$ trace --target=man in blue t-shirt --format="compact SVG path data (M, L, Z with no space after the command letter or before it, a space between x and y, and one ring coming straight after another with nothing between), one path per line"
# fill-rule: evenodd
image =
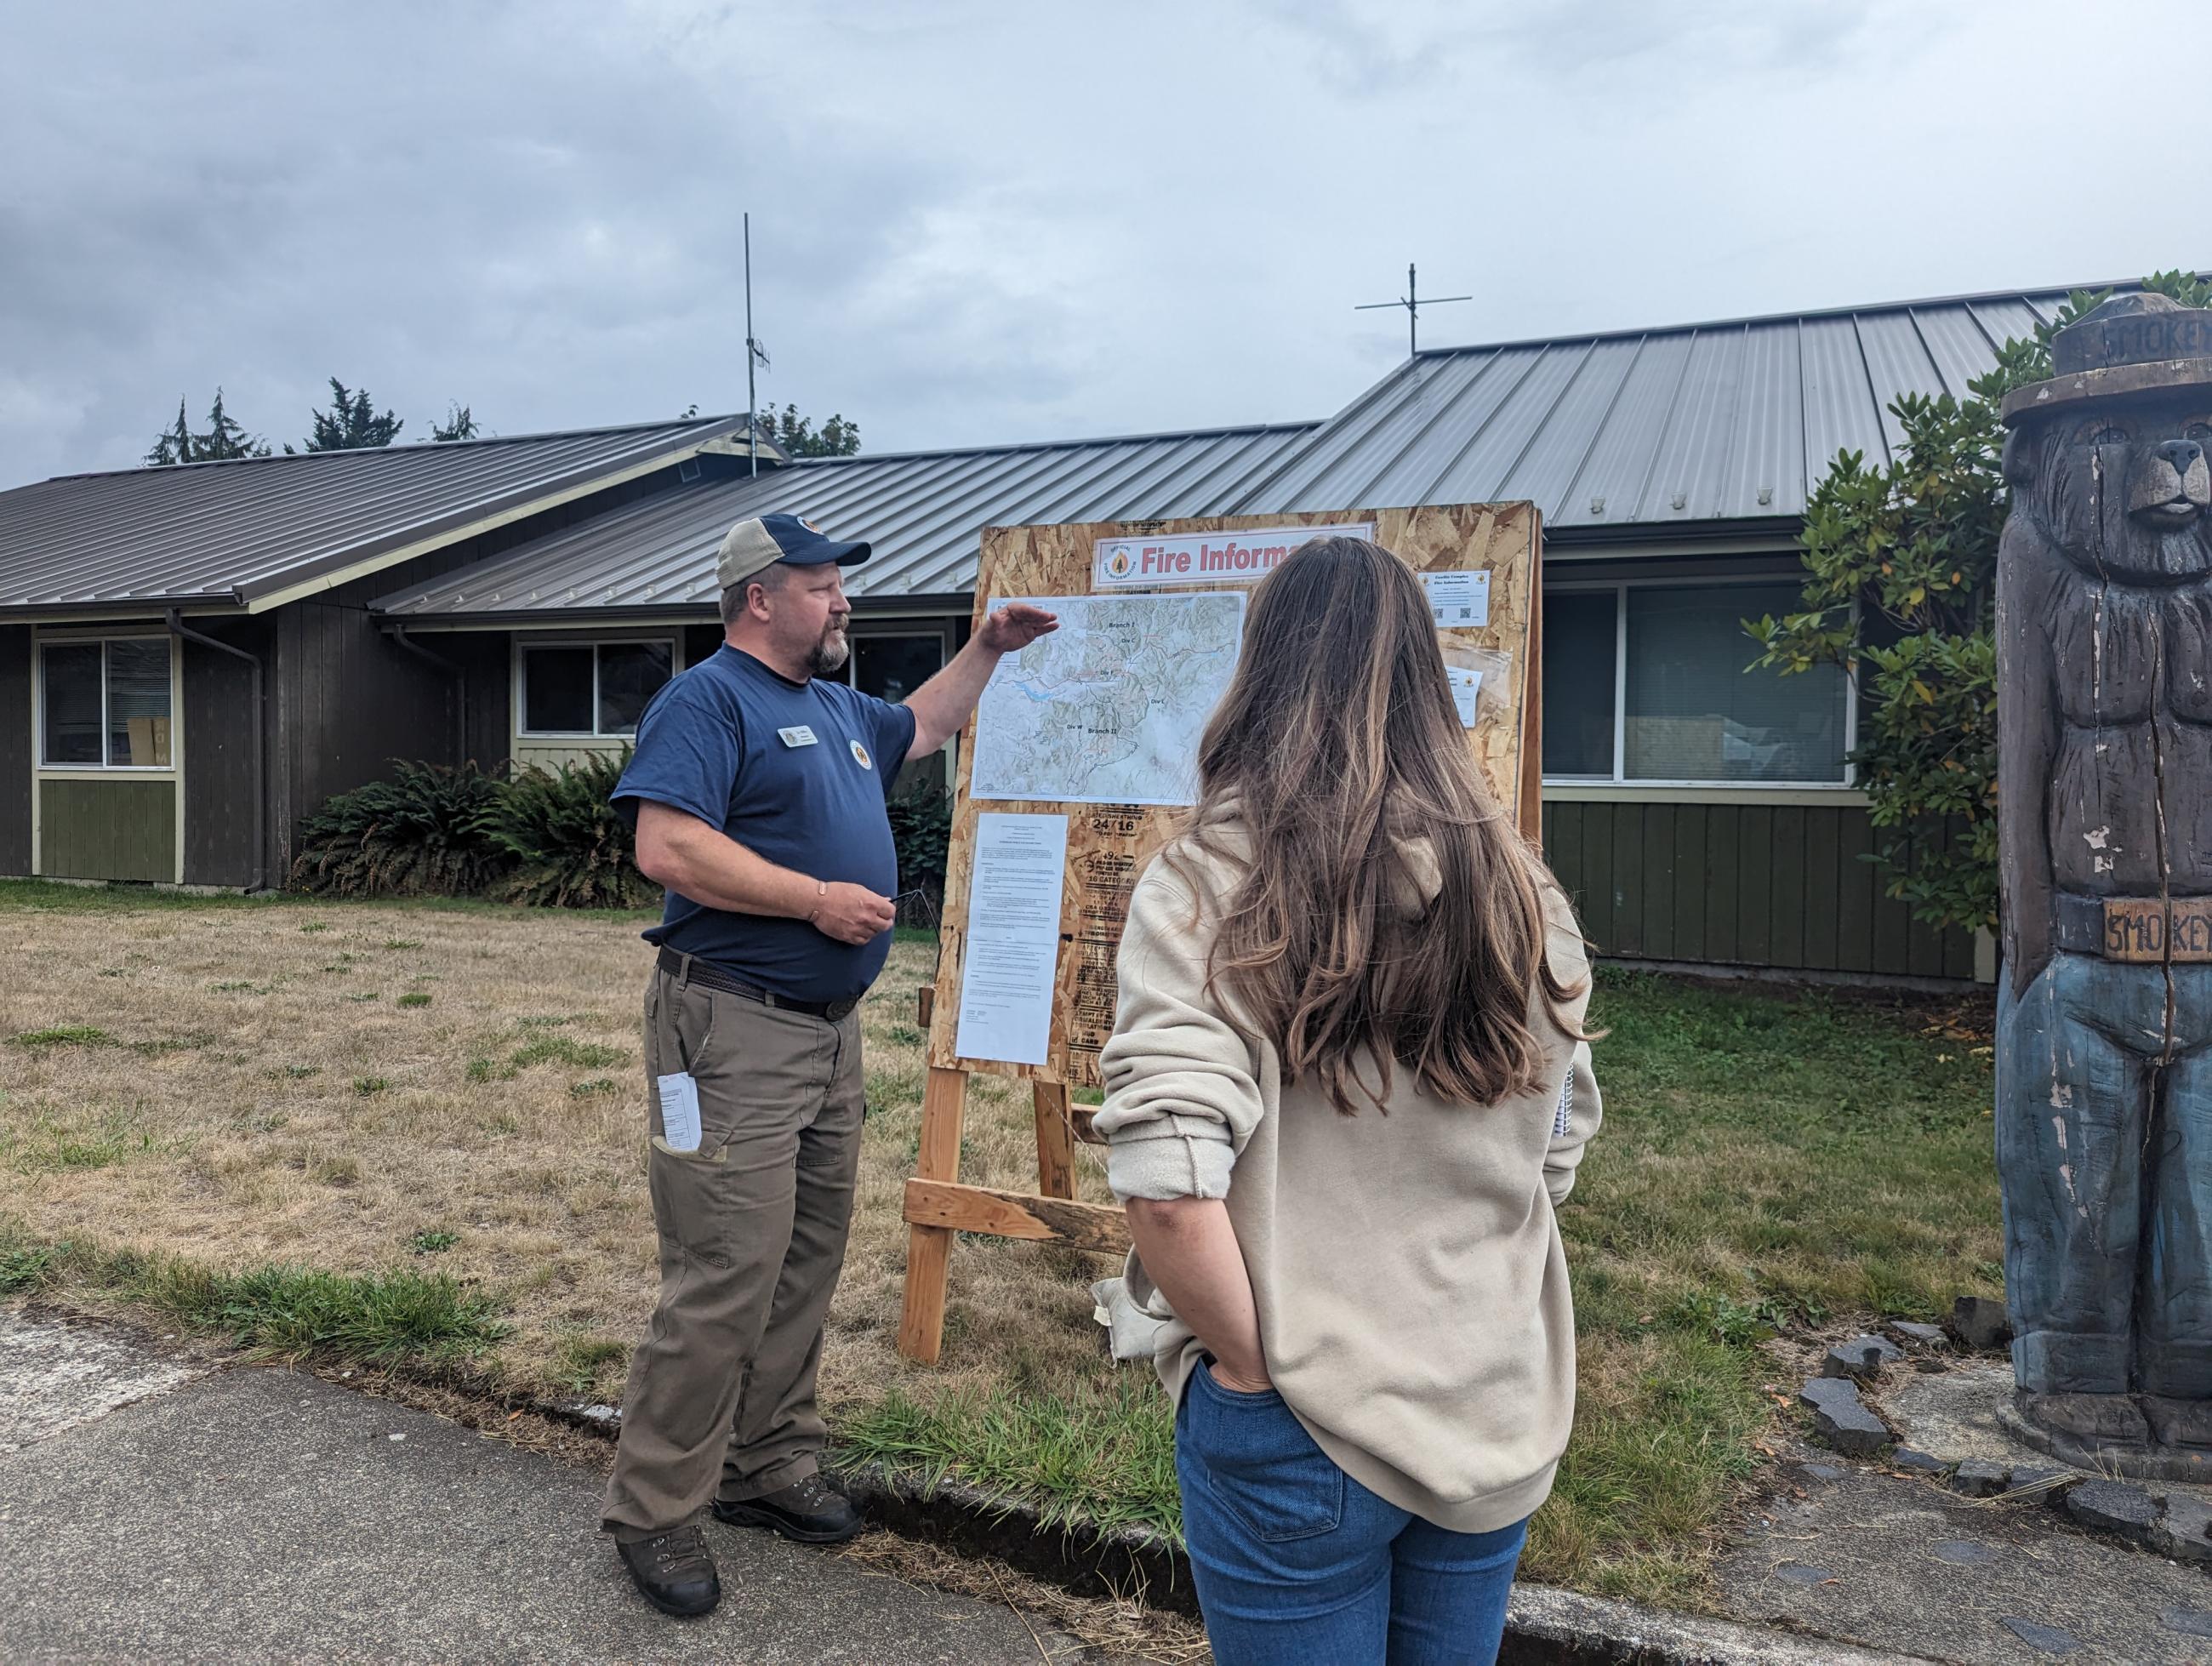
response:
M641 1594L672 1614L706 1613L720 1600L719 1577L696 1522L701 1510L809 1542L838 1542L859 1531L855 1511L817 1474L824 1429L814 1403L823 1325L843 1257L860 1154L864 1081L857 1005L888 956L897 869L884 795L907 757L933 753L963 727L1000 656L1056 628L1052 614L1017 603L994 611L952 661L899 706L833 679L848 656L841 569L868 558L869 544L832 540L795 515L743 520L724 539L717 561L726 645L667 684L647 708L614 803L635 824L638 866L667 890L663 921L644 934L659 951L645 1000L645 1055L652 1098L649 1179L659 1234L660 1299L628 1376L619 1450L601 1515Z

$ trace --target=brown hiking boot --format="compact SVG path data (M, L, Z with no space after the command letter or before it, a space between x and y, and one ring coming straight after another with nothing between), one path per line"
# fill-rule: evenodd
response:
M714 1516L727 1523L766 1527L792 1540L807 1543L839 1543L851 1539L861 1530L863 1522L851 1503L818 1474L812 1474L766 1496L734 1502L716 1499L712 1505Z
M704 1614L716 1607L721 1596L716 1566L699 1527L694 1523L635 1541L617 1541L618 1554L642 1596L659 1610L673 1616L691 1617Z

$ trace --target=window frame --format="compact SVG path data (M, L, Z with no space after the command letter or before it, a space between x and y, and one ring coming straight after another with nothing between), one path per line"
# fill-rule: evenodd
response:
M668 653L671 680L684 669L681 635L590 635L570 639L554 637L517 638L514 646L514 735L518 742L550 741L620 743L635 741L635 733L609 732L598 728L600 712L600 650L608 648L662 646ZM538 730L529 728L527 657L534 650L589 648L592 655L589 702L593 727L587 730Z
M33 751L38 775L59 778L114 775L174 777L181 772L181 659L179 639L164 629L38 634L33 694ZM108 646L111 642L157 641L167 644L168 662L169 762L159 764L116 764L109 760L110 685ZM100 757L96 762L55 762L46 756L47 656L50 648L94 646L100 648Z
M1613 753L1610 775L1542 774L1543 786L1577 788L1765 794L1779 793L1849 795L1860 792L1856 767L1849 757L1857 746L1858 699L1855 677L1845 669L1842 776L1837 781L1759 781L1627 777L1626 774L1627 660L1629 643L1629 592L1642 589L1700 590L1770 586L1789 582L1788 575L1761 574L1613 580L1563 581L1544 586L1544 594L1613 593L1614 596L1614 648L1613 666Z

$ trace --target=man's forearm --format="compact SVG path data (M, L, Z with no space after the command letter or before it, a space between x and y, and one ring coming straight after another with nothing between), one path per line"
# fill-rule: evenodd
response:
M972 637L948 664L904 702L915 715L915 739L908 756L919 757L933 753L962 728L999 662L1000 654L984 647L980 636Z
M1222 1366L1247 1383L1264 1383L1267 1374L1253 1291L1224 1203L1221 1199L1184 1198L1166 1201L1132 1199L1126 1212L1131 1236L1146 1272L1174 1310Z
M814 878L769 861L721 833L701 825L698 830L667 839L651 877L692 901L727 911L777 917L805 918L820 901L822 887Z

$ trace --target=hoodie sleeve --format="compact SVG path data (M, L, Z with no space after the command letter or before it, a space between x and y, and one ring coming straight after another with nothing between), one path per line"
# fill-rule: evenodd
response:
M1231 1025L1206 987L1206 962L1212 933L1202 926L1190 887L1165 860L1156 860L1134 889L1117 959L1119 1002L1115 1032L1101 1055L1106 1099L1093 1124L1109 1146L1109 1181L1117 1200L1226 1196L1233 1162L1261 1119L1262 1102L1251 1043Z
M1602 1121L1601 1098L1594 1074L1591 1048L1586 1040L1574 1043L1559 1097L1556 1103L1543 1170L1546 1187L1554 1207L1565 1202L1572 1191L1584 1150ZM1565 1010L1577 1028L1587 1014L1591 974L1583 936L1565 894L1554 890L1547 897L1547 955L1553 975L1569 988L1582 991Z

